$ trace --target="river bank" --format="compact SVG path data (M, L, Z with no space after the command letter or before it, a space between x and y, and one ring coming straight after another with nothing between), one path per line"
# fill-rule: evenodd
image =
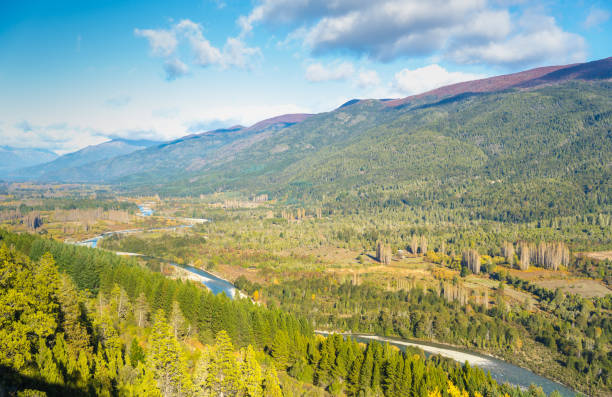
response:
M562 384L540 376L527 369L514 365L500 359L458 347L438 343L415 340L409 340L397 338L383 337L376 335L353 333L337 333L346 337L350 337L360 342L368 343L373 340L383 343L388 343L404 350L408 347L415 347L421 349L428 355L439 355L443 357L449 358L460 363L468 363L472 366L478 367L486 372L490 372L492 378L499 383L506 383L526 389L532 384L539 386L548 394L556 390L564 397L571 397L581 395ZM316 330L315 333L326 336L335 333L330 331Z

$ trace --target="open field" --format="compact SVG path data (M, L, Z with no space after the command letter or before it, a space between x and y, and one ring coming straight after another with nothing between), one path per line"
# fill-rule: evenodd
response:
M612 293L610 289L596 280L584 279L550 279L546 280L536 281L535 283L540 286L545 288L554 290L554 289L559 288L564 292L580 295L587 298L598 297L602 297Z
M601 282L597 280L581 278L577 278L567 271L554 271L536 268L532 268L527 271L511 270L510 274L515 277L530 281L539 286L544 288L554 290L559 288L564 292L575 294L588 298L597 297L602 297L608 294L612 293L610 289Z
M585 252L575 254L578 256L582 256L588 258L602 261L605 260L612 260L612 251L599 251L597 252Z

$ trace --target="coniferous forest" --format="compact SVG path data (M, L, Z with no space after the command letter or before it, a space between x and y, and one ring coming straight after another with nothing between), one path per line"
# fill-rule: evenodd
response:
M523 392L516 388L499 385L480 370L437 357L427 358L420 352L405 352L374 342L364 346L337 335L326 338L315 336L307 319L264 308L246 299L233 301L223 295L216 296L193 284L170 280L158 273L96 250L45 241L36 237L3 232L1 243L3 322L1 344L2 380L8 393L17 391L16 395L36 395L43 391L50 395L209 395L280 396L314 385L327 389L330 393L402 395L531 395L538 390ZM192 344L200 344L200 356L194 355ZM88 266L80 268L74 264L86 260ZM50 249L40 256L40 246ZM279 378L279 372L287 373L287 379ZM86 276L79 287L79 276Z

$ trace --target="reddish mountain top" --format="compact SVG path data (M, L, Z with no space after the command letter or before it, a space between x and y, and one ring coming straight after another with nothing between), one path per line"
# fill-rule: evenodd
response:
M521 72L454 84L442 87L420 94L394 100L386 101L385 105L392 107L403 105L417 99L428 97L445 98L469 92L477 93L498 91L514 87L530 87L575 79L612 79L612 57L600 60L586 63L566 65L542 67Z
M228 128L222 128L184 136L173 142L181 141L195 137L208 136L212 136L220 134L241 133L246 131L261 130L275 124L293 124L298 123L312 116L312 114L301 114L286 114L263 120L249 127L245 127L240 125L235 125Z
M247 128L250 129L263 129L275 124L285 123L286 124L292 124L301 122L308 118L312 116L312 114L296 113L298 114L286 114L263 120Z

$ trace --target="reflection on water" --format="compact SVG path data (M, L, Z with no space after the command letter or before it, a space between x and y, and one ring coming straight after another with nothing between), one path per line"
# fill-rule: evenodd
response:
M210 289L213 294L226 293L224 294L233 299L236 294L236 289L233 284L214 275L198 268L193 267L188 265L180 265L172 263L173 266L176 266L186 270L199 276L199 280Z

